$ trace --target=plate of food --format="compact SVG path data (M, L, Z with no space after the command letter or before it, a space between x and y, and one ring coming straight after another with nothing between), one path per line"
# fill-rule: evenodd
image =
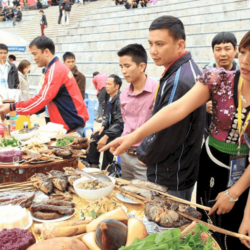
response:
M40 214L39 215L40 218L35 217L36 212L35 214L34 212L33 216L31 213L31 216L34 221L41 222L58 222L62 221L67 220L74 216L76 212L75 208L74 211L74 213L70 215L63 215L62 217L53 219L41 219L44 215L44 218L47 218L48 215L52 217L53 217L54 214L57 214L52 212L50 213L36 211ZM56 218L56 215L55 216Z
M22 149L27 151L31 151L35 153L39 153L41 151L46 150L49 148L45 145L40 143L32 142L30 143L22 148Z
M6 148L17 148L21 146L23 144L19 141L21 140L19 140L14 137L7 137L9 138L4 138L0 140L0 149L6 150Z
M28 140L34 136L35 132L35 130L31 130L31 131L27 129L28 130L21 129L23 130L19 130L11 132L11 136L12 136L19 140L24 141Z
M23 229L27 230L32 226L33 222L33 220L30 212L28 212L29 220L29 224Z
M116 195L117 199L123 202L131 204L140 204L140 203L125 196L119 193L116 193Z

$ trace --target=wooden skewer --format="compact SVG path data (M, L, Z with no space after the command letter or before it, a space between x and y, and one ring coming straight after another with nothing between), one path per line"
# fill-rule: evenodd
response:
M26 182L17 183L9 184L4 184L6 183L0 184L0 188L3 187L7 187L19 185L23 184L32 183L36 181L28 181Z
M218 227L208 223L202 221L198 219L192 217L183 213L179 212L178 213L182 215L182 216L194 221L203 223L204 224L211 230L215 232L221 233L227 235L241 239L242 239L246 240L250 242L250 237L245 235L229 231Z
M142 196L137 195L133 193L122 189L116 186L115 185L115 189L119 190L119 191L129 195L143 201L146 201L152 203L158 203L154 201L146 198Z
M13 190L25 190L33 188L33 186L29 186L31 187L24 187L26 188L19 187L15 187L11 188L1 189L0 192L3 192Z
M179 198L175 196L169 195L171 194L166 193L153 189L145 187L141 187L133 184L129 184L129 185L137 187L137 188L141 188L149 190L163 195L167 197L172 200L180 202L186 204L200 208L207 211L211 211L209 210L212 208L208 207L195 203Z
M12 184L1 186L0 185L0 189L3 189L11 187L17 187L32 186L34 182L33 180L33 182L21 183Z
M139 203L143 205L144 205L146 204L142 201L133 197L134 196L131 196L123 192L116 192L128 198L133 200L134 201Z

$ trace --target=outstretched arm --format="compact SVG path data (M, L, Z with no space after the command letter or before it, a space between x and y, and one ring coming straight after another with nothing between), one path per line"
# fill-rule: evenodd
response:
M130 134L123 137L118 138L108 144L99 151L102 152L111 147L111 152L115 155L119 155L124 153L126 149L148 136L153 134L159 131L169 127L185 118L188 115L208 101L210 97L210 94L208 86L201 83L197 82L195 86L180 99L167 106L162 109L157 113L148 121L134 132Z

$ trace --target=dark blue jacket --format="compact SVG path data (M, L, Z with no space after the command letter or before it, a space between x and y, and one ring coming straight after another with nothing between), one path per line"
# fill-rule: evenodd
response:
M183 190L191 187L196 183L199 165L199 159L201 148L205 115L205 106L202 106L189 115L181 121L174 125L155 134L144 139L144 140L137 150L139 160L147 165L147 172L148 180L168 187L169 190ZM173 100L173 102L177 100L187 93L192 88L196 82L196 75L201 73L191 57L191 54L188 52L173 64L167 71L161 79L153 112L153 115L168 104L173 87L176 74L181 65L181 69L179 79L175 94ZM168 119L167 115L164 119Z

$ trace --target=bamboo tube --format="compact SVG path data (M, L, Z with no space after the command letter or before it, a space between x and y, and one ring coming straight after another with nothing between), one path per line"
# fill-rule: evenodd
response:
M221 233L229 236L235 237L237 238L246 240L250 242L250 237L248 236L233 232L223 229L208 223L202 221L198 219L192 217L183 213L179 212L178 213L182 215L182 216L194 221L203 223L204 224L211 230L215 232Z
M195 203L179 198L175 196L173 196L169 194L156 190L144 187L137 186L137 185L130 184L128 185L134 186L140 188L146 189L163 195L167 197L172 200L180 202L186 204L197 207L204 210L209 211L210 211L210 209L212 208L208 207Z

